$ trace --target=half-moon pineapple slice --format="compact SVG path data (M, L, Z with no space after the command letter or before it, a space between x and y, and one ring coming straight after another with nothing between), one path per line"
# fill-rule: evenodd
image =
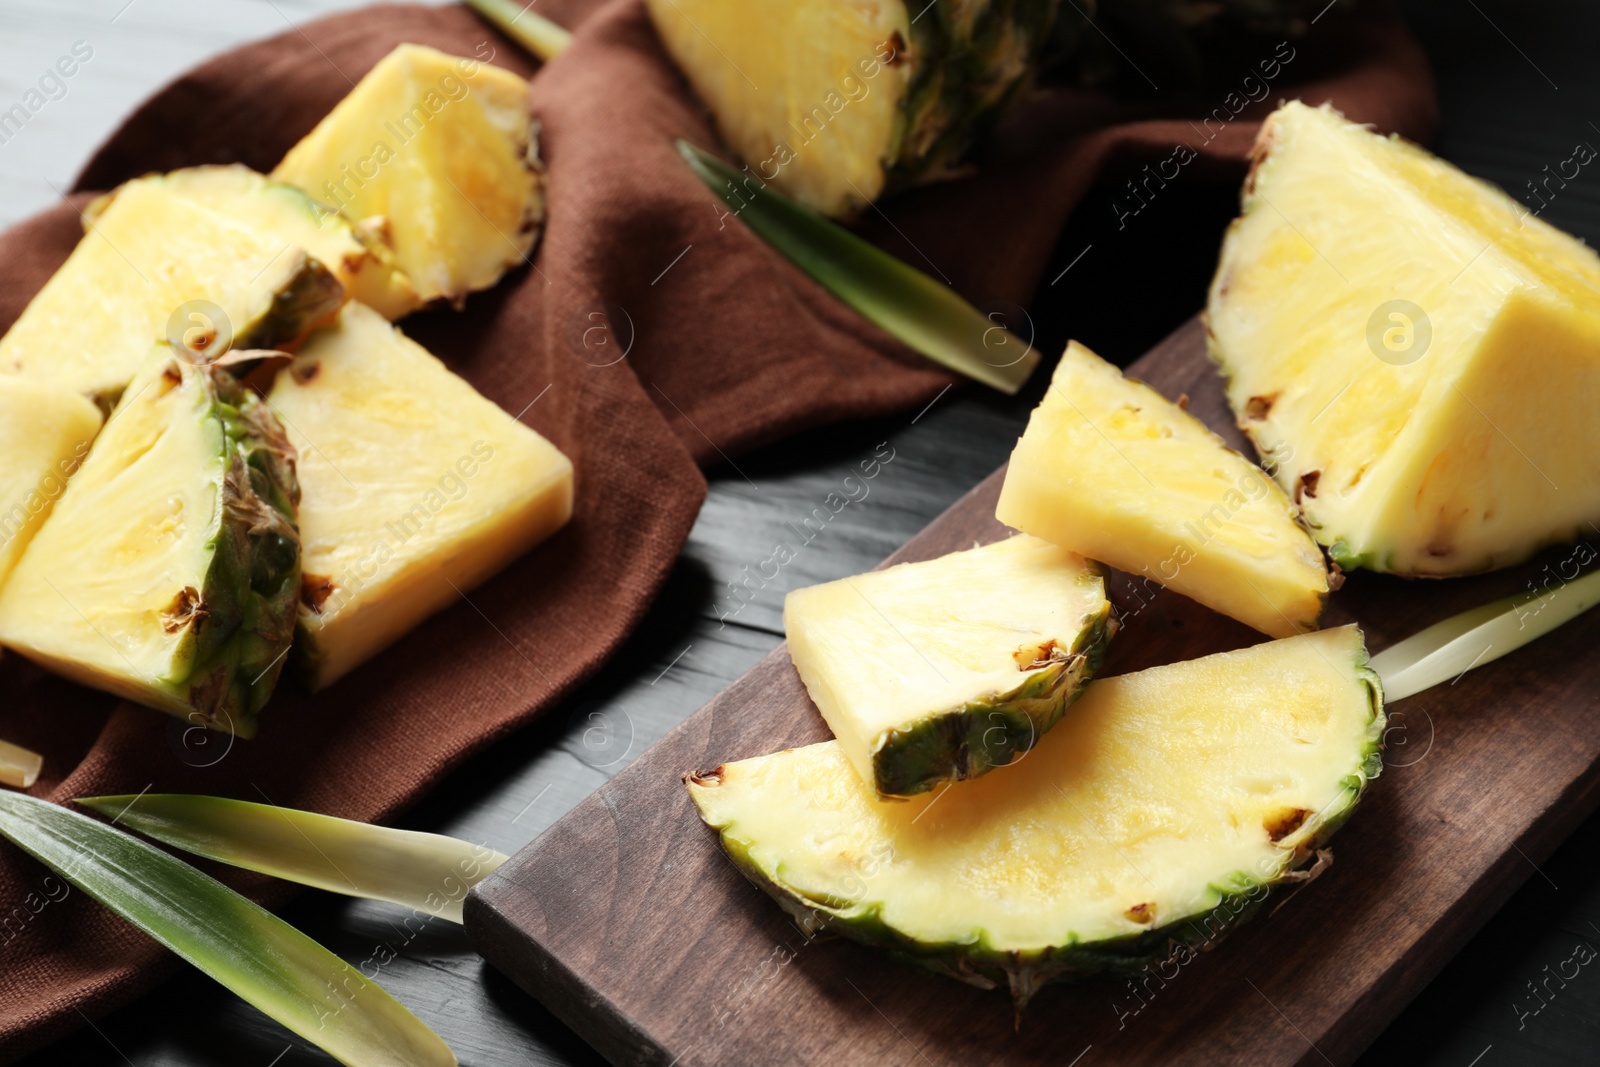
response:
M1066 717L1022 760L1010 768L907 803L878 802L837 741L729 763L685 779L693 802L735 863L811 931L826 929L891 951L913 963L981 987L1008 986L1020 1005L1051 979L1129 974L1172 953L1209 947L1256 911L1274 886L1297 879L1381 769L1382 698L1359 631L1352 625L1094 682Z

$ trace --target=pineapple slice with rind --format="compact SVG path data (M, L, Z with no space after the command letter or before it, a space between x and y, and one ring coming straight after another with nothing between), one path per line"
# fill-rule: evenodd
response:
M335 324L314 334L290 366L280 372L268 399L300 453L299 477L305 490L299 513L304 573L295 660L313 689L328 685L549 537L570 519L573 501L572 464L554 445L500 409L369 308L351 302Z
M0 587L64 491L69 478L81 464L102 424L101 412L93 403L75 392L13 376L0 376L0 455L6 458L0 466Z
M1593 409L1600 392L1600 256L1509 197L1412 145L1348 122L1334 110L1289 103L1272 114L1262 128L1239 216L1228 231L1207 309L1212 356L1222 365L1236 416L1338 564L1410 575L1447 576L1502 567L1522 560L1543 545L1569 540L1600 520L1600 426Z
M752 183L768 182L825 214L849 218L890 188L955 174L975 140L999 109L1029 83L1051 38L1061 0L908 4L900 0L647 0L647 7L664 46L714 116L723 139L745 161Z
M527 106L527 81L504 69L416 44L401 44L380 61L320 123L288 152L272 173L275 178L293 183L381 237L392 247L394 260L415 288L412 300L367 301L393 320L423 302L443 298L459 305L469 292L492 287L507 270L527 262L544 218L543 169L538 158L537 130Z
M1025 534L985 546L793 591L785 599L784 618L791 657L812 698L856 770L884 798L907 798L946 783L977 777L1022 758L1063 715L1103 659L1114 625L1099 568L1081 557Z
M892 951L911 962L980 987L1008 986L1020 1006L1048 980L1131 974L1172 954L1206 949L1258 910L1273 886L1306 878L1302 868L1345 820L1381 767L1382 697L1359 630L1351 625L1093 682L1068 716L1013 768L906 804L881 803L859 777L839 741L729 763L686 779L692 801L740 869L812 933L827 930Z
M203 300L213 308L197 328L229 333L236 349L290 347L337 310L347 296L340 275L348 276L347 263L367 254L347 222L324 225L311 201L293 187L267 181L240 195L215 196L217 211L197 195L197 187L219 183L235 188L241 183L232 167L134 179L93 203L85 214L87 234L0 341L0 373L14 373L83 393L108 410L146 359L151 345L168 337L186 305ZM307 252L314 246L330 263Z
M1141 578L1154 581L1267 634L1281 637L1315 628L1329 585L1326 563L1286 497L1266 473L1233 450L1189 413L1075 342L1068 347L1011 458L996 512L1000 521Z
M163 175L160 179L168 189L229 217L244 220L299 247L329 268L344 287L348 296L395 318L417 307L420 299L408 277L396 266L392 250L379 232L355 226L341 213L321 203L295 185L273 179L240 164L186 168ZM86 214L94 215L93 205Z
M0 643L69 678L208 727L249 737L273 688L291 641L299 582L299 546L294 524L296 489L293 452L276 421L257 397L216 365L198 365L163 342L148 357L47 520L29 544L0 593Z

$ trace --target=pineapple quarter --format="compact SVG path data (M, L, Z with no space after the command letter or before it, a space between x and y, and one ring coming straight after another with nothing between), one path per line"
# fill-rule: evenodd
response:
M0 453L6 460L0 467L0 587L65 488L68 480L87 454L102 421L99 408L79 394L43 383L12 376L0 376Z
M245 179L245 168L217 167L132 180L91 204L85 213L86 235L0 341L0 373L16 374L83 393L108 410L144 363L152 345L168 336L174 314L190 301L205 300L221 310L236 349L289 347L336 311L346 296L340 273L348 274L344 260L366 254L349 227L324 229L310 200L289 185ZM213 184L227 187L207 197L198 194ZM220 324L197 320L198 328L215 329ZM334 262L326 263L309 252L312 248Z
M0 591L0 642L64 676L207 727L252 737L291 642L299 577L293 453L276 422L257 397L218 368L197 366L163 343L154 349Z
M852 217L889 188L952 175L995 113L1030 81L1055 24L1059 0L1024 0L1012 4L976 3L907 4L898 0L647 0L646 5L663 45L715 119L722 138L744 160L751 174L829 216Z
M1229 228L1207 306L1211 353L1227 375L1229 400L1241 425L1297 500L1315 535L1339 565L1421 576L1461 575L1516 563L1546 544L1570 540L1600 513L1600 281L1600 258L1582 243L1546 224L1510 197L1402 140L1373 133L1327 108L1288 103L1265 121L1242 197L1242 214Z
M1382 696L1359 630L1351 625L1093 682L1071 713L1015 767L960 786L949 800L937 794L901 804L880 803L855 772L841 742L828 742L732 763L686 779L691 799L734 862L812 932L825 928L898 953L919 965L981 987L1007 984L1020 1004L1050 979L1132 974L1174 952L1204 951L1257 910L1274 885L1306 877L1299 869L1344 821L1381 767Z
M803 683L855 769L880 797L907 798L946 783L976 777L1023 758L1060 719L1102 660L1114 626L1099 568L1082 557L1024 534L985 546L797 590L785 597L784 618L790 654Z
M1143 383L1131 380L1085 347L1070 343L1010 460L996 514L1006 524L1175 591L1275 638L1315 629L1329 586L1325 560L1282 491L1263 470L1230 448L1196 418Z
M268 399L301 454L303 572L296 661L313 689L328 685L548 537L569 520L573 501L573 466L554 445L507 414L369 308L351 302L336 324L315 333L290 366L280 372Z
M491 287L506 271L528 260L544 217L543 171L538 159L537 132L527 104L528 82L504 69L415 44L402 44L386 55L318 125L288 152L272 173L275 178L292 183L384 239L415 292L367 302L394 319L423 303L443 297L459 305L469 292Z

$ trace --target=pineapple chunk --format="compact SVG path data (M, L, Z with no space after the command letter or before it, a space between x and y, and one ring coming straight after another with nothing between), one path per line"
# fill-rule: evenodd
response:
M85 394L108 410L145 361L152 344L168 336L174 314L191 301L206 300L220 309L226 323L204 323L204 328L228 328L236 349L290 346L335 312L346 297L340 278L347 257L362 258L366 251L345 223L322 228L310 201L291 187L265 181L247 195L228 197L227 212L214 211L193 194L196 187L214 181L236 185L232 167L131 180L91 205L85 216L88 232L65 263L34 298L0 343L0 373L18 374ZM334 261L328 264L307 254L313 245Z
M1000 521L1140 577L1152 580L1272 636L1283 637L1315 628L1328 587L1328 574L1320 551L1296 518L1294 508L1266 473L1232 450L1193 416L1074 342L1067 349L1011 458L996 513Z
M1082 557L1022 534L991 545L793 591L785 598L784 617L790 652L799 675L857 772L884 798L906 798L947 782L977 777L1023 757L1062 716L1101 661L1114 626L1099 569Z
M443 297L459 305L469 292L491 287L506 271L528 260L544 216L543 172L538 160L536 130L527 105L528 84L521 78L500 68L414 44L402 44L382 59L330 113L274 168L273 177L293 183L385 239L416 292L410 299L366 300L393 320L423 302Z
M293 453L274 419L255 396L218 368L197 366L165 343L151 353L48 518L29 544L0 593L0 643L72 679L212 728L252 737L291 641L299 576Z
M1568 540L1600 517L1600 430L1592 411L1600 390L1600 256L1542 221L1509 197L1400 139L1381 137L1330 110L1290 102L1263 125L1241 215L1229 229L1207 307L1212 353L1224 370L1234 411L1337 563L1410 575L1447 576L1497 568L1520 561L1545 544Z
M280 373L268 399L301 454L299 473L304 492L300 513L304 571L295 659L313 689L327 686L561 528L572 515L572 465L555 446L505 413L369 308L352 302L335 325L313 334L292 365Z
M1175 952L1207 948L1257 910L1273 886L1305 876L1297 871L1344 821L1381 767L1382 698L1358 628L1342 627L1091 683L1073 711L1016 767L960 786L942 803L938 794L901 804L880 803L855 772L841 742L828 742L732 763L686 779L691 799L735 863L813 933L823 928L898 953L912 962L984 988L1007 982L1019 1006L1050 979L1132 973Z
M6 460L0 467L0 587L65 488L68 479L82 461L101 425L101 413L90 401L76 393L13 376L0 376L0 453Z

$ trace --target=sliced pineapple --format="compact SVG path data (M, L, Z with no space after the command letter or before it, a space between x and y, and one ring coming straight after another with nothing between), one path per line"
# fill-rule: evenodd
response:
M1502 193L1404 141L1375 134L1332 111L1290 102L1264 123L1239 217L1228 232L1207 308L1212 353L1227 375L1229 399L1242 426L1298 501L1315 534L1339 564L1413 575L1454 575L1512 565L1547 543L1568 540L1600 518L1600 429L1592 405L1600 390L1600 257Z
M1070 714L1016 767L910 803L882 804L856 773L840 742L828 742L728 764L686 779L693 804L740 868L812 932L825 928L892 951L917 964L984 988L1006 983L1020 1005L1050 979L1131 973L1176 951L1206 948L1256 911L1274 885L1306 877L1299 870L1346 818L1381 765L1382 697L1358 628L1342 627L1091 683Z
M300 453L299 476L305 492L300 510L304 573L295 657L313 689L328 685L558 530L572 516L572 464L551 443L504 412L370 309L351 302L335 325L313 334L292 365L281 372L268 399Z
M544 217L543 171L538 158L536 129L527 106L528 84L521 78L500 68L414 44L402 44L382 59L330 113L284 157L272 174L337 209L392 245L394 260L416 290L412 299L364 300L394 319L421 303L441 298L460 304L469 292L491 287L506 271L528 260Z
M793 591L785 598L784 617L791 657L807 689L856 770L884 798L907 798L947 782L976 777L1023 757L1062 716L1102 660L1114 626L1099 569L1082 557L1022 534L990 545Z
M768 181L822 213L843 217L854 215L890 187L954 174L988 119L1031 80L1054 26L1061 0L1021 0L1015 3L970 2L908 5L900 0L647 0L647 7L665 47L714 116L723 139L745 162L754 182Z
M171 191L236 220L242 220L299 247L329 268L344 286L348 296L396 318L419 306L419 298L410 280L395 264L392 250L380 234L353 225L346 216L309 196L297 186L271 178L238 164L222 166L203 166L170 172L160 179Z
M324 230L310 201L291 187L265 181L246 194L233 167L132 180L91 205L85 219L88 232L65 263L34 298L0 343L0 373L14 373L82 393L108 410L145 361L151 345L168 336L175 317L190 303L204 300L221 312L222 322L206 321L196 328L228 331L237 349L291 346L336 311L346 296L340 275L367 253L345 222ZM241 194L214 197L226 203L226 213L206 206L196 189L209 184L222 184ZM313 245L334 261L330 264L307 253Z
M1002 522L1140 577L1150 579L1268 634L1281 637L1315 628L1328 587L1328 574L1321 552L1297 520L1293 506L1265 472L1232 450L1195 418L1142 383L1127 379L1115 368L1076 342L1070 344L1011 459L996 512Z
M78 393L12 376L0 376L0 456L6 457L0 467L0 587L63 492L68 480L83 460L101 425L100 410Z
M256 397L215 366L198 366L164 342L150 354L47 520L29 544L0 593L0 643L69 678L209 727L252 737L290 645L299 580L293 452L275 420Z

